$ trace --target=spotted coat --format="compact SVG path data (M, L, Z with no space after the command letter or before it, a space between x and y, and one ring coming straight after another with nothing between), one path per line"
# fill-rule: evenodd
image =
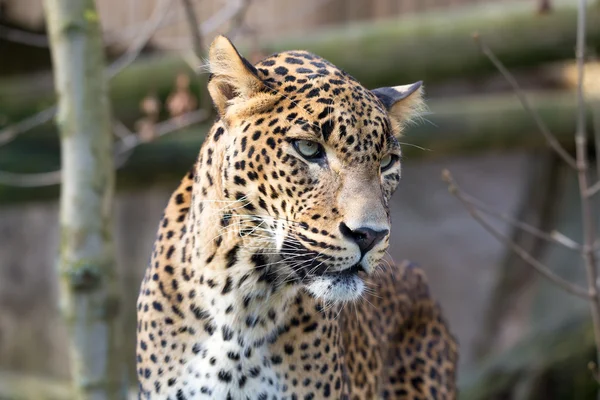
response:
M432 299L423 270L408 262L395 264L384 256L389 242L389 200L400 179L400 147L397 140L407 120L421 105L420 84L370 91L330 63L306 51L290 51L272 55L252 67L225 38L218 37L210 48L211 75L209 89L219 117L208 134L197 161L172 196L164 212L138 300L137 372L140 385L140 399L240 399L247 400L374 399L456 399L455 376L457 345L436 302Z

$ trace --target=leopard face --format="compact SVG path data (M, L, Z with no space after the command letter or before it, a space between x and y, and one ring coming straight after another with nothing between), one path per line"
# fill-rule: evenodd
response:
M401 173L401 150L397 139L403 126L422 105L420 83L392 88L368 90L346 73L319 57L305 51L293 51L276 54L251 67L226 38L217 38L210 49L211 71L209 89L222 123L213 131L212 140L220 144L207 154L208 161L220 164L219 184L228 203L222 217L235 226L245 248L260 249L261 262L255 264L266 269L273 286L292 285L304 288L318 298L328 301L346 301L358 298L364 291L364 276L372 274L381 261L388 246L390 230L389 200L398 185Z

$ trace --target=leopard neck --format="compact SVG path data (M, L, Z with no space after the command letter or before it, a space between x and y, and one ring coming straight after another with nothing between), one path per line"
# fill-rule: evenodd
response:
M319 302L295 285L273 285L268 265L279 260L252 246L247 247L234 226L236 213L231 213L232 202L223 192L221 185L221 172L224 141L215 139L219 125L215 126L202 149L194 173L190 174L172 201L180 205L165 217L178 219L183 215L179 237L172 248L156 249L158 253L166 252L171 272L149 278L148 291L161 298L154 308L166 311L161 323L149 326L160 339L162 348L167 349L168 343L163 337L169 335L176 339L167 355L177 367L164 372L167 380L176 390L179 380L202 388L206 379L207 386L214 386L213 398L225 398L230 389L233 370L222 367L235 364L236 372L252 378L260 369L261 376L275 383L269 393L276 397L292 381L299 381L306 373L306 363L307 357L317 357L332 369L328 372L332 381L343 382L343 386L332 389L341 393L348 387L344 366L345 358L339 325L337 307L324 308ZM260 380L253 379L238 391L255 399L265 388ZM324 352L310 352L322 342L331 343ZM179 204L179 193L189 193L182 198ZM218 382L211 380L207 377L218 376ZM173 228L169 220L167 229ZM164 305L165 298L169 301L168 306ZM234 215L228 219L223 215Z
M225 149L229 139L221 123L216 123L201 150L195 169L191 203L186 222L186 229L180 240L183 266L193 274L192 285L196 286L197 308L194 312L197 316L210 318L218 326L233 330L253 341L266 340L284 327L287 321L287 312L299 295L298 287L293 285L274 285L271 266L281 261L274 253L261 247L244 236L244 231L256 228L255 220L245 207L246 201L230 197L223 187L223 170Z

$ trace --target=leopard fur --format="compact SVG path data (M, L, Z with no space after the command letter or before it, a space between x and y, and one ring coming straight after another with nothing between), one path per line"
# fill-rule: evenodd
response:
M455 373L458 356L457 344L435 300L431 297L423 270L408 261L394 264L384 256L389 242L389 199L400 181L401 150L397 140L409 119L423 106L421 84L370 90L324 59L305 51L289 51L273 55L252 66L225 37L217 37L211 46L209 90L219 117L207 136L196 163L173 194L165 210L138 300L137 372L140 385L140 399L240 399L244 400L377 399L456 399Z

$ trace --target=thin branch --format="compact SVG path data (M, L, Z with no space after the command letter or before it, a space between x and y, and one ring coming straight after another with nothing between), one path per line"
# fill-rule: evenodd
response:
M217 29L235 15L235 14L242 5L242 0L229 0L226 5L208 19L202 23L202 36L204 37ZM107 43L122 41L129 41L137 36L140 30L145 30L149 22L142 23L129 26L118 32L110 32L106 34L108 38ZM181 14L178 7L170 7L165 13L163 20L158 26L159 29L172 25L176 23L180 22ZM184 38L174 38L179 42L181 48L188 48L188 37Z
M592 122L593 126L595 150L596 158L600 157L600 91L593 91L593 97L591 106L592 116ZM600 66L596 53L592 50L592 54L589 60L594 65ZM597 184L600 184L600 162L596 161L596 179L598 180Z
M198 20L194 6L191 0L181 0L183 4L190 33L194 58L198 60L198 64L195 66L191 66L192 70L196 70L198 65L200 65L205 57L204 43L203 36L202 27ZM198 93L199 101L199 108L202 110L210 110L212 105L208 93L207 82L208 84L208 76L199 73L198 79L199 89Z
M227 35L230 39L234 39L237 35L243 31L243 26L252 0L242 0L242 5L231 19L230 27L227 33Z
M597 270L596 255L593 248L595 243L596 237L595 217L590 198L587 194L589 185L588 178L589 167L587 157L586 108L584 94L585 52L585 35L587 0L579 0L578 6L576 55L578 75L577 90L577 125L575 137L577 166L577 172L581 201L581 215L582 221L584 250L582 254L584 260L588 283L590 309L593 323L597 355L596 362L600 364L600 302L597 285Z
M107 70L108 79L113 78L136 59L157 30L162 27L167 16L171 15L171 6L174 0L161 0L154 9L153 13L148 22L143 24L143 32L130 46L126 53L114 62ZM56 106L52 106L31 117L27 118L20 122L0 130L0 145L6 144L20 134L50 120L55 114L56 110ZM234 17L244 5L244 0L230 0L227 5L201 24L201 34L205 35L212 32L230 18ZM7 179L6 182L13 182L13 179ZM5 182L0 176L0 183Z
M190 34L192 45L194 52L199 59L202 59L204 51L201 26L196 15L195 9L192 0L181 0L184 8Z
M235 16L244 5L244 0L231 0L227 2L227 6L220 9L220 10L203 23L201 31L203 36L204 37L221 26L223 24Z
M142 32L131 44L125 53L110 66L107 71L108 79L112 78L119 74L124 69L132 63L136 59L152 37L160 27L167 14L167 11L173 1L174 0L160 0L158 4L156 5L148 23L144 25L144 28Z
M145 21L127 25L120 29L116 29L104 32L104 43L107 45L112 45L118 43L129 43L137 37L141 31L146 31L147 27L154 22L147 19ZM180 12L179 7L170 7L164 12L164 17L158 28L159 29L169 26L174 23L179 22Z
M600 189L600 162L598 162L598 158L600 157L600 93L598 93L597 96L591 106L592 110L592 117L593 129L595 141L595 148L596 156L597 160L596 165L597 169L596 178L599 181L593 186L598 186ZM588 189L588 193L592 189ZM599 188L595 190L600 190Z
M37 187L52 186L61 183L61 170L51 172L26 174L22 173L15 173L0 171L0 184L2 185L20 187Z
M301 9L294 8L293 12L279 18L269 26L276 27L285 26L291 22L298 20L313 13L333 0L319 0L321 1L308 2L306 6ZM235 20L238 14L241 18L245 18L244 15L252 0L233 0L229 2L230 6L224 9L222 15ZM188 47L188 37L174 37L169 39L165 44L170 50L182 50ZM211 31L217 28L219 25L213 26L213 19L217 22L217 17L221 18L220 12L203 24L203 32L204 36ZM233 37L240 33L238 28L228 31L228 36ZM208 32L206 28L211 28ZM222 20L221 23L226 22Z
M42 173L15 173L0 171L0 185L20 187L39 187L56 185L61 183L61 170ZM192 125L206 121L210 117L208 113L202 110L197 110L178 117L175 117L155 125L156 138L170 134ZM116 168L119 169L123 167L129 156L135 148L143 143L136 134L130 134L124 136L116 143L115 148Z
M126 140L127 136L128 137L136 135L131 131L119 120L115 120L113 124L113 132L116 136L122 140Z
M110 65L107 69L108 80L119 74L122 70L131 64L135 60L159 27L160 23L164 17L167 8L173 0L160 0L156 7L144 32L130 47L125 54ZM56 113L57 109L56 104L40 112L17 123L0 130L0 146L4 145L13 140L19 135L44 123L52 119ZM4 181L1 177L0 181ZM6 181L13 181L9 179Z
M478 199L468 194L463 192L462 195L465 202L470 206L484 213L498 218L526 232L546 241L562 245L571 250L578 251L582 251L582 246L577 243L573 240L556 231L550 234L539 229L533 226L518 220L512 217L507 214L493 209Z
M18 135L36 127L51 120L56 112L57 108L56 106L52 106L17 123L0 130L0 146L6 144L15 139Z
M49 44L46 35L28 32L23 30L7 27L0 24L0 39L23 44L34 47L48 48Z
M492 63L501 73L512 87L516 94L524 109L530 114L538 128L549 144L560 157L570 166L574 169L577 169L577 164L575 159L569 154L555 137L536 111L532 107L529 102L529 101L515 78L495 55L482 39L479 34L474 34L473 37L483 54L487 56Z
M593 196L600 191L600 180L590 187L588 189L585 194L585 195L589 197Z
M213 15L201 24L201 31L202 37L205 37L230 19L235 17L238 12L244 7L244 2L247 0L231 0L227 2L226 6L221 8L218 12ZM169 40L165 43L161 41L161 44L163 44L174 50L179 50L189 48L189 37L176 37Z
M154 125L155 139L175 132L182 129L205 121L208 119L209 115L205 110L196 110L168 120L158 123ZM116 146L117 153L122 153L130 150L138 146L143 143L138 136L134 134L135 135L130 135L120 141Z
M542 275L567 292L584 299L589 300L591 296L586 289L568 281L556 274L543 264L530 255L527 251L508 238L487 222L480 214L476 208L469 203L466 199L463 191L456 183L448 170L444 170L442 174L444 181L448 183L450 193L457 197L476 221L487 231L499 241L510 248L520 257Z
M591 108L594 137L594 142L596 158L596 182L587 189L586 196L591 197L600 191L600 93L593 92L594 97L591 102ZM589 59L593 64L597 64L598 60L595 52Z

